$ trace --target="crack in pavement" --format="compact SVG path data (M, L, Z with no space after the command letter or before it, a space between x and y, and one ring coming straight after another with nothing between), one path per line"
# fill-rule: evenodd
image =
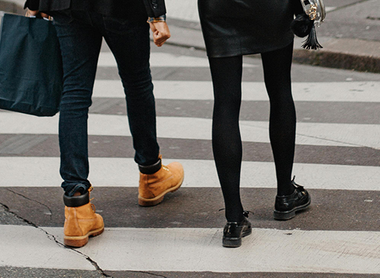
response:
M52 219L52 215L53 213L51 209L46 205L36 200L30 198L22 194L9 189L10 188L6 188L6 190L13 193L14 194L22 197L33 202L35 202L45 207L49 210L50 214L49 213L50 220Z
M78 254L84 258L91 263L100 274L105 277L111 277L104 272L95 261L85 254L73 248L66 246L62 243L58 241L55 235L49 233L49 232L38 226L32 222L18 215L14 212L12 212L8 206L2 203L0 203L0 207L1 205L5 210L7 212L13 215L19 219L23 221L29 225L45 233L48 239L54 241L58 246L69 250L74 252Z

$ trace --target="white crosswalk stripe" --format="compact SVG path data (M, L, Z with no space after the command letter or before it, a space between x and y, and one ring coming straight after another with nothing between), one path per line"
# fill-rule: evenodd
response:
M235 250L219 248L221 229L145 229L123 228L108 228L102 236L92 239L92 243L80 249L84 253L100 264L106 270L161 271L190 271L237 272L321 272L374 274L378 272L380 255L373 242L380 241L380 232L362 232L354 231L350 232L328 231L287 231L264 229L253 229L252 235L245 240L243 246ZM0 234L0 241L6 243L2 246L3 254L8 254L7 260L14 266L81 269L86 265L86 260L73 252L61 248L57 248L54 242L43 240L46 236L43 231L55 236L57 240L62 240L61 229L57 228L43 227L39 230L31 227L2 226L4 233ZM29 252L23 253L16 252L28 243L33 246ZM28 234L34 238L33 242L27 241L23 234ZM117 261L110 255L111 253L118 257ZM62 256L66 257L65 262L61 260ZM282 244L287 237L286 246ZM288 257L289 252L296 255ZM296 243L302 241L302 246ZM85 269L89 269L88 263Z
M166 53L152 53L150 57L150 66L153 67L209 67L208 60L204 58L184 56L182 55L177 55ZM98 66L103 67L116 67L116 62L112 53L110 52L101 52L99 57ZM254 65L244 64L245 67L255 67Z
M0 221L0 266L94 270L93 265L86 260L86 255L104 270L113 271L213 272L230 273L236 272L307 273L380 274L380 233L376 231L328 230L285 230L269 228L255 228L252 235L245 240L242 247L234 250L221 247L222 228L153 228L117 227L107 228L102 236L93 239L78 252L60 247L55 241L62 242L62 227L42 227L3 225ZM299 183L312 190L321 191L338 190L343 193L350 191L370 192L365 202L378 202L380 187L380 157L379 166L302 163L295 163L294 168ZM380 125L355 123L322 123L300 122L297 126L297 144L316 148L333 147L345 147L359 151L363 148L380 151ZM62 181L59 175L59 157L28 156L3 154L0 158L0 189L31 188L57 188ZM375 81L341 82L298 82L293 83L294 99L302 102L371 103L380 103L380 82ZM137 186L138 170L133 158L90 157L91 172L89 178L94 185L103 188L129 188ZM162 138L190 140L211 140L211 120L194 116L189 117L175 116L158 116L157 121L158 136ZM58 116L43 118L2 111L0 115L0 136L7 138L14 135L37 136L56 135L58 131ZM188 81L162 80L154 82L156 100L213 100L211 81ZM185 189L220 188L213 160L181 159L166 157L164 162L179 161L184 165L186 178L183 185ZM242 167L241 187L245 189L276 188L274 164L270 162L254 161L244 161ZM89 136L130 136L126 116L99 114L89 115ZM152 67L208 68L207 58L153 52L151 63ZM269 143L267 121L240 121L243 142ZM121 81L98 79L95 83L93 98L124 98ZM243 101L268 101L263 82L243 82ZM116 67L114 60L109 52L101 52L99 67ZM253 64L246 63L245 67L256 68ZM169 9L175 1L167 1Z
M380 82L369 82L329 82L323 83L307 82L295 82L292 84L293 90L293 96L296 101L310 101L333 102L369 102L376 103L380 102ZM156 99L198 100L213 100L212 83L208 81L155 81L154 84L155 91L154 92ZM114 80L96 80L94 90L94 97L118 98L123 97L123 91L121 82ZM268 99L264 83L262 82L244 82L242 87L243 91L242 98L245 101L267 101Z
M297 130L297 144L302 145L353 146L369 147L371 148L380 149L380 126L368 124L337 124L315 123L298 123ZM211 140L211 120L207 119L180 117L157 117L157 121L158 137L165 138L196 139ZM2 133L7 134L21 133L26 134L56 134L57 130L58 116L47 118L39 118L22 115L14 115L10 113L3 113L0 122L2 125ZM89 116L89 135L99 135L130 136L130 130L126 128L127 124L126 116L93 114ZM260 121L241 121L241 132L243 141L250 142L269 142L268 127L268 123ZM19 125L14 125L13 119L19 121ZM361 135L364 134L371 134L374 136L366 137Z
M303 173L299 180L302 184L307 184L309 189L366 190L380 191L378 184L380 177L379 167L367 166L329 165L304 163L306 164L295 163L294 170L297 173ZM61 182L58 171L59 167L59 158L25 157L0 157L0 166L2 169L7 168L7 172L0 181L0 187L17 186L50 187L55 187ZM135 163L132 158L90 158L91 169L90 176L90 180L98 186L111 187L136 187L136 183L138 176ZM186 170L186 178L182 187L206 187L210 188L219 186L215 168L213 161L191 160L175 160L182 163ZM273 188L276 186L274 178L275 175L273 163L267 162L243 162L242 169L242 173L250 173L242 176L241 187L246 188ZM170 159L165 159L165 164L173 161ZM28 169L28 171L23 171L23 169ZM321 172L324 176L319 176Z

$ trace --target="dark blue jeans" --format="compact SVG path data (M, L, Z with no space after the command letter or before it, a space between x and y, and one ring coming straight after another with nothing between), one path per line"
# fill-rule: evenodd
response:
M54 20L60 44L63 62L64 80L64 89L60 107L59 130L59 140L61 155L61 162L60 173L64 181L62 186L67 196L71 196L77 191L86 191L90 185L88 178L89 171L88 152L88 135L87 130L88 110L92 103L91 99L99 54L103 38L104 38L116 59L126 98L128 118L135 151L135 161L140 165L150 165L158 162L159 148L156 138L156 120L155 103L149 63L150 52L149 25L144 21L133 21L123 18L106 17L96 13L76 12L71 11L54 14Z

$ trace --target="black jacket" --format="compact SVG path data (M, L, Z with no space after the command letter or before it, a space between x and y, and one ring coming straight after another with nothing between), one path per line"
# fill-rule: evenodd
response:
M150 17L157 17L166 14L166 9L164 0L26 0L25 7L33 10L37 10L49 13L50 12L66 10L83 10L94 11L111 16L123 16L128 17L128 15L139 13L144 13Z

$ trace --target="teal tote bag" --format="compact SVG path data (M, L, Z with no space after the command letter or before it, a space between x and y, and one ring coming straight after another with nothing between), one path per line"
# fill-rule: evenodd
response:
M53 116L59 111L59 107L62 91L62 62L58 40L55 29L52 22L42 19L25 17L20 15L10 14L4 14L1 21L0 30L0 109L2 109L34 115L39 116Z

